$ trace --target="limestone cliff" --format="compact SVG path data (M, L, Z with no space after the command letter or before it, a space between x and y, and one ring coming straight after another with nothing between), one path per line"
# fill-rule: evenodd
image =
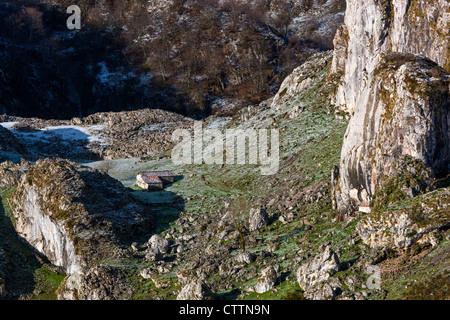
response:
M415 54L424 56L450 71L449 34L449 18L450 3L445 0L371 0L365 1L347 0L347 6L344 25L338 30L335 40L336 49L334 60L334 72L344 69L344 76L335 99L335 103L351 113L358 107L363 107L360 100L366 93L365 88L370 87L375 72L383 58L384 53L397 52ZM343 46L347 50L342 50Z
M134 238L150 230L153 222L146 206L136 200L120 183L104 173L77 165L68 161L44 159L40 160L23 175L9 201L15 217L15 227L18 233L55 265L61 268L68 276L65 287L60 290L60 297L73 299L84 294L79 290L85 285L83 280L90 269L99 265L104 259L122 257L127 255L126 249Z
M334 98L334 103L352 116L344 140L339 171L334 187L338 208L343 210L366 201L371 201L379 181L389 167L407 157L421 160L432 172L433 176L444 176L448 173L450 160L449 149L450 142L449 65L450 60L448 47L449 39L448 14L450 3L444 0L429 1L421 0L374 0L364 1L348 0L345 22L336 35L332 72L342 75L341 81Z

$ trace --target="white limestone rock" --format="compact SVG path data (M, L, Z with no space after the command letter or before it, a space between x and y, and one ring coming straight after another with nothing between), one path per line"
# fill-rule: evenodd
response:
M384 1L372 0L365 1L349 0L347 4L345 23L337 32L331 73L340 74L340 84L331 102L352 116L344 140L339 171L339 180L335 194L337 206L340 210L346 210L353 205L357 206L363 202L370 201L378 181L383 174L383 168L389 167L390 163L406 155L422 160L430 167L435 175L444 175L448 172L450 136L449 93L449 82L448 73L450 69L448 12L450 4L447 0L430 1L420 0L414 2L397 0Z
M317 256L310 262L300 266L296 273L297 279L301 289L305 291L306 295L311 294L314 296L312 293L317 292L319 286L323 286L326 281L337 272L339 271L339 267L340 263L337 255L329 246L325 248L323 253ZM331 295L327 294L321 295L328 298Z
M254 288L254 291L261 294L266 292L272 289L275 285L278 277L277 272L277 271L273 266L269 266L265 268L260 272L260 273L256 284Z

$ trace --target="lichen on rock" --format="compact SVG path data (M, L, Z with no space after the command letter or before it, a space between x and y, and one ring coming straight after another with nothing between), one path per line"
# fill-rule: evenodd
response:
M372 202L373 211L380 211L399 201L414 197L434 190L435 186L435 180L432 175L431 170L420 160L409 157L405 157L395 162L386 170L384 175L380 180L376 187L376 190Z

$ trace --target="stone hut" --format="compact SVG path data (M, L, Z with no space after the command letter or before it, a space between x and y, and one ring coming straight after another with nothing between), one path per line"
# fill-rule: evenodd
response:
M170 184L174 182L174 175L171 171L167 171L154 171L142 172L142 174L146 175L155 176L159 177L162 181L164 185Z
M144 171L146 172L141 172L137 175L136 180L136 185L147 191L161 191L167 185L174 182L174 175L169 171Z
M364 213L371 213L370 203L366 201L367 202L363 202L359 207L359 212Z

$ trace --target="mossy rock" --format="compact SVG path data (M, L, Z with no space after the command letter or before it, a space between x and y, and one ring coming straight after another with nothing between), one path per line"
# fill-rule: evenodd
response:
M393 175L387 175L381 178L374 195L372 203L374 211L379 211L397 202L429 192L435 189L435 180L432 176L431 171L421 160L407 157L396 162L392 167L390 171L396 173Z

